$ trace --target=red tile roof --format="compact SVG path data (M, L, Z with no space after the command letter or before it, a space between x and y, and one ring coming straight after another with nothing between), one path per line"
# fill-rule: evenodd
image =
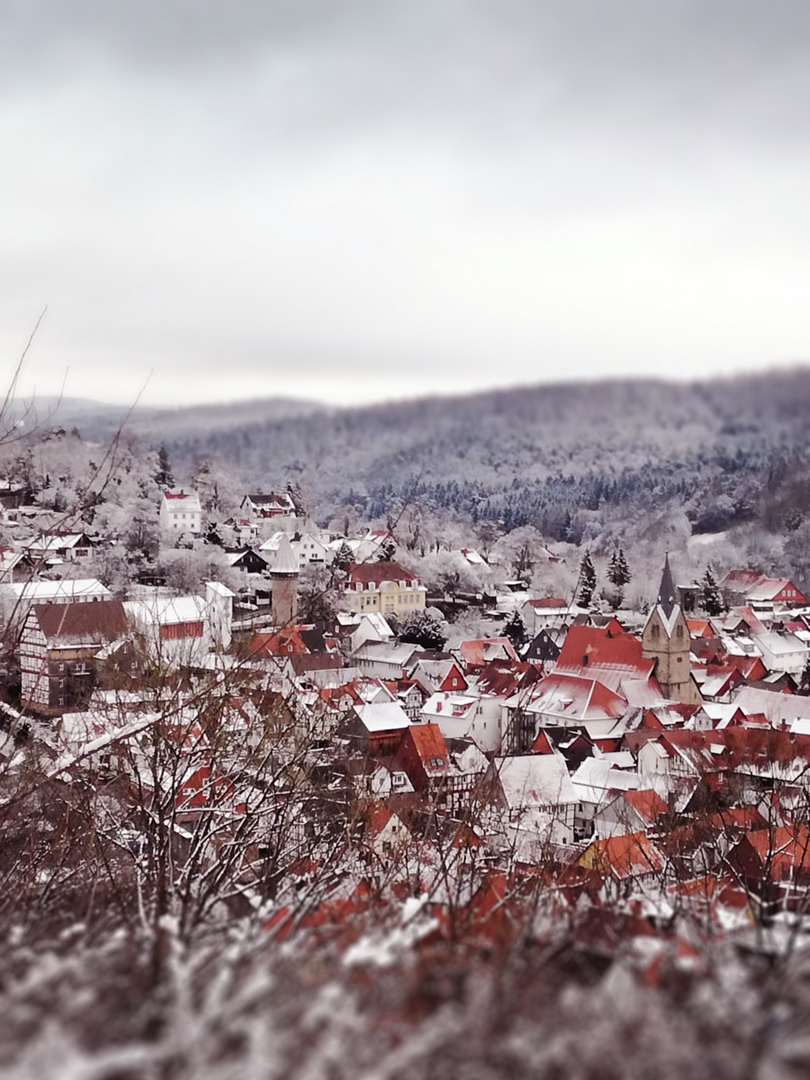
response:
M449 764L448 752L444 737L438 725L430 723L412 725L408 731L423 765L430 768L438 768L430 764L433 760L442 759L442 769L446 769Z
M556 671L568 671L584 674L586 669L596 666L625 670L635 678L648 678L655 666L655 659L645 659L642 654L642 644L638 639L626 633L612 634L607 632L609 628L599 628L584 626L572 626L565 639L556 666Z
M270 633L255 633L249 646L251 655L270 656L305 655L310 652L301 637L300 627L287 627L279 631Z
M658 793L653 790L624 791L622 795L624 800L639 816L646 825L650 825L659 817L666 812L666 804Z
M349 566L347 572L347 579L350 584L366 584L373 583L379 585L384 582L391 581L406 585L417 585L421 584L416 574L405 569L394 561L381 561L377 562L370 562L356 563Z
M663 865L661 857L643 832L629 834L612 836L604 839L594 841L583 854L580 861L585 865L592 867L606 876L619 880L660 871Z

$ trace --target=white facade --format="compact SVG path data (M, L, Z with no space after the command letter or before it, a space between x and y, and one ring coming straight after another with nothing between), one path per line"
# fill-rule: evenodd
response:
M287 537L291 548L300 569L311 565L318 566L323 566L332 561L334 553L329 546L321 541L318 536L311 532L304 533L296 538L289 536L287 532L277 530L266 540L262 544L259 549L263 557L267 559L271 570L282 538Z
M501 725L501 699L489 695L481 697L472 694L437 691L425 702L421 714L423 722L437 724L445 739L470 738L483 752L499 752L502 748L503 731Z
M795 634L770 632L754 636L754 644L761 655L763 662L769 671L789 673L795 675L801 675L807 662L810 650Z
M169 537L175 537L185 533L193 535L199 535L201 531L201 518L202 514L200 501L198 495L192 491L187 492L182 489L163 492L160 508L160 526L163 533Z
M126 612L142 636L146 646L157 661L171 666L184 665L199 665L209 653L226 649L230 644L233 593L220 583L206 583L206 598L192 595L180 596L165 596L158 591L144 599L126 601L124 605Z

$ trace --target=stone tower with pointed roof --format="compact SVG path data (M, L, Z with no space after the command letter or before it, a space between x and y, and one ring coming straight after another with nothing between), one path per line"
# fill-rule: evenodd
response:
M690 672L690 639L687 623L680 606L667 554L656 604L650 613L642 635L642 656L657 660L655 675L662 690L668 699L685 704L700 704L702 699Z
M286 533L279 543L274 564L270 571L272 583L272 613L274 627L282 627L294 624L297 616L299 566Z

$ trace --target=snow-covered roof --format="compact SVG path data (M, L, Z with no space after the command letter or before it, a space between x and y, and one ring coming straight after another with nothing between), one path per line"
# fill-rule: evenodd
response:
M282 534L277 546L275 559L271 565L270 570L271 575L297 576L300 572L299 562L294 553L291 546L290 541L286 534Z
M437 691L423 704L422 715L440 718L444 718L456 716L463 716L478 703L479 699L467 694L442 691Z
M50 551L54 552L64 549L77 547L85 537L85 533L75 533L71 534L44 534L26 541L20 541L22 545L43 553Z
M572 781L576 788L582 787L601 791L610 790L626 791L639 789L640 781L639 774L635 771L615 767L606 757L591 757L584 759L573 775Z
M14 569L24 557L23 552L16 552L10 549L0 549L0 578L12 572Z
M406 665L415 652L420 651L417 645L406 643L372 642L366 642L357 649L354 654L354 659L358 661L363 660L376 662L389 663L401 666Z
M798 695L775 693L774 691L745 685L733 695L733 702L747 714L763 713L774 727L799 718L810 717L810 698Z
M186 491L182 489L172 490L163 492L163 502L168 512L201 513L201 506L198 494L193 491Z
M74 600L92 598L111 599L113 594L97 579L89 578L86 579L69 579L57 581L43 581L6 584L5 588L19 601L36 603L63 599Z
M162 597L158 596L145 599L125 601L124 607L131 616L143 624L165 625L199 621L203 619L206 611L206 603L201 597L190 595L175 597Z
M774 655L784 655L807 652L807 646L792 633L785 633L767 632L754 636L753 641L756 646Z
M529 755L493 759L493 765L508 805L512 809L529 807L554 806L578 801L578 796L571 782L564 759L557 755Z
M368 731L372 733L383 731L404 729L410 726L410 720L400 704L396 701L385 701L355 706L355 711L361 721Z
M596 680L566 673L554 672L538 683L528 702L524 690L507 700L507 705L522 708L527 712L544 714L572 722L590 719L617 719L627 711L627 701Z
M349 625L354 625L361 626L363 622L367 622L381 638L390 639L394 637L394 633L384 616L379 612L366 612L361 614L355 624L349 623Z
M236 594L230 589L222 583L217 581L206 581L206 591L209 591L214 594L223 598L233 598Z

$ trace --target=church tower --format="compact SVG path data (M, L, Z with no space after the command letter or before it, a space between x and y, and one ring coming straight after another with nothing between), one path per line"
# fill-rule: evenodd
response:
M690 672L690 639L687 623L679 604L667 554L656 604L650 613L642 635L642 655L646 658L657 660L655 674L663 692L668 699L685 704L700 704L702 699Z
M278 546L275 562L270 572L272 583L272 609L273 625L278 628L294 624L297 616L298 604L298 588L299 566L288 537L284 534Z

